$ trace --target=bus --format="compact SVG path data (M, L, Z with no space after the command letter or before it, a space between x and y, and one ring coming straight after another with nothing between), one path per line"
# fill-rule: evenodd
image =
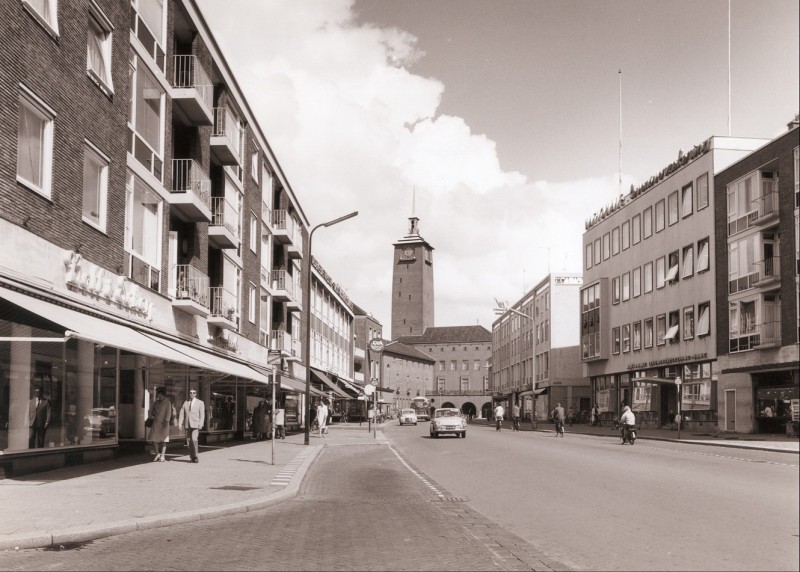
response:
M421 396L417 396L411 400L410 406L415 412L418 420L430 421L430 401L425 397Z

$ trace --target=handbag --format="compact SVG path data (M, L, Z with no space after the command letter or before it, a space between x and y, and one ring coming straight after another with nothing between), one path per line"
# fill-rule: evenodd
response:
M150 428L153 426L154 420L152 417L150 417L146 419L145 423L145 427Z

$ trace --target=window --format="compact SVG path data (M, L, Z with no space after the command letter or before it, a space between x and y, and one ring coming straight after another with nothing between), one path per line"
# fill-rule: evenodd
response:
M257 288L253 283L249 283L248 298L248 318L251 323L256 324L256 317L258 309L258 303Z
M664 337L666 334L666 314L662 314L656 317L656 341L657 345L663 345L666 343Z
M644 348L652 348L653 344L653 318L649 318L644 320Z
M655 231L659 232L665 229L665 202L662 198L655 206Z
M694 267L694 254L693 245L690 245L683 248L683 265L682 277L685 278L689 277L693 275Z
M678 207L678 191L675 191L669 195L668 200L668 225L673 225L677 223L679 218Z
M593 263L595 266L601 264L601 239L597 238L594 242Z
M165 93L160 84L148 70L144 64L139 62L138 58L134 57L131 66L131 99L129 103L129 124L134 133L133 154L139 162L143 165L161 181L163 165L162 159L162 141Z
M129 277L135 281L149 288L158 290L158 283L160 263L163 202L159 195L147 186L144 182L129 171L127 188L126 211L125 246L130 255Z
M626 301L630 299L630 274L631 273L627 272L622 275L622 301Z
M445 389L445 377L437 377L437 390L442 393Z
M638 244L641 240L641 215L636 214L632 219L632 223L631 227L632 233L632 244Z
M88 21L87 44L87 73L107 93L113 92L112 75L111 71L112 37L113 25L97 6L94 2L91 1Z
M464 371L468 371L469 369L469 364L468 360L462 360L462 365L461 370Z
M710 334L710 302L705 302L698 305L698 313L697 336L705 336Z
M693 339L695 334L694 313L694 306L690 306L683 309L683 318L684 340Z
M632 272L633 293L633 297L637 297L641 295L642 283L642 271L641 267L636 267Z
M693 211L693 187L692 183L690 183L682 188L682 200L681 215L683 219L691 215Z
M610 233L605 233L602 238L603 261L610 257Z
M460 380L460 389L463 393L470 389L469 388L469 377L461 377Z
M652 292L653 288L653 263L648 261L643 267L643 275L644 293Z
M612 329L612 354L616 355L620 354L620 329L621 328L617 327Z
M106 229L106 214L109 159L90 143L86 140L84 149L83 195L82 206L82 219L104 233Z
M673 311L669 313L668 322L669 327L664 337L664 339L673 343L678 342L680 339L679 331L680 327L680 311Z
M23 87L19 100L18 134L17 147L17 181L49 199L52 197L53 128L55 113L37 97Z
M630 246L630 221L624 221L621 227L621 238L622 250L627 250Z
M635 352L641 350L642 336L642 321L637 321L632 324L632 337L633 339L632 344L632 348Z
M446 367L446 364L444 360L440 360L438 363L438 367L439 371L445 371Z
M58 15L57 0L22 0L23 5L35 19L47 29L53 35L57 37L59 33L57 13Z
M697 249L698 253L697 260L697 271L698 273L709 270L709 238L705 238L697 242Z
M647 207L643 212L643 238L649 238L653 233L653 224L652 207Z
M160 44L163 42L164 30L164 0L133 0L133 4L141 20L146 26L149 33L153 37L143 37L142 30L139 30L138 36L142 41L146 48L150 49L150 43L154 41Z
M659 289L663 288L665 284L665 272L666 274L665 265L665 257L661 257L656 260L656 288Z
M592 250L592 243L588 243L585 248L585 268L589 270L592 266L593 259Z
M450 371L456 371L456 360L451 360L450 363Z
M678 251L674 251L669 254L668 261L668 270L665 279L665 281L671 284L678 281L679 277L678 271L679 269L679 255Z
M617 255L620 251L620 227L615 227L612 231L612 255Z
M480 371L481 367L481 365L480 360L474 360L473 366L473 370L476 371Z
M698 211L706 208L709 204L708 173L705 173L696 179L696 189L697 195L696 199L697 207L696 207Z
M630 324L626 324L622 326L622 352L626 353L630 351Z
M257 248L259 237L258 231L259 225L259 221L258 217L255 213L251 211L250 214L249 237L249 245L252 252L257 252Z
M620 301L620 278L615 276L612 280L612 304L618 304Z

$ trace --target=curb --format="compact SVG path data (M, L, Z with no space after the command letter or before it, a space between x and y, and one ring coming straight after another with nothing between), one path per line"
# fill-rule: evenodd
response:
M322 450L323 445L316 445L297 469L286 487L261 498L203 509L188 511L167 515L155 515L134 519L127 519L94 526L83 526L16 536L10 536L0 539L0 551L54 547L70 543L81 543L112 536L211 519L261 510L298 495L301 484L309 468Z

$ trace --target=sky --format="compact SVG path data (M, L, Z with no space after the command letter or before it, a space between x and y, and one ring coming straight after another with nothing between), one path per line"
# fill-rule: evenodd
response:
M434 247L435 326L482 325L491 331L496 300L514 302L550 272L581 272L583 222L632 186L644 182L689 149L713 135L772 139L783 132L800 107L798 1L794 0L730 0L730 77L728 59L728 0L196 0L312 227L356 210L359 217L314 232L313 254L353 301L382 323L385 337L390 339L393 244L407 234L409 216L419 217L420 235Z

